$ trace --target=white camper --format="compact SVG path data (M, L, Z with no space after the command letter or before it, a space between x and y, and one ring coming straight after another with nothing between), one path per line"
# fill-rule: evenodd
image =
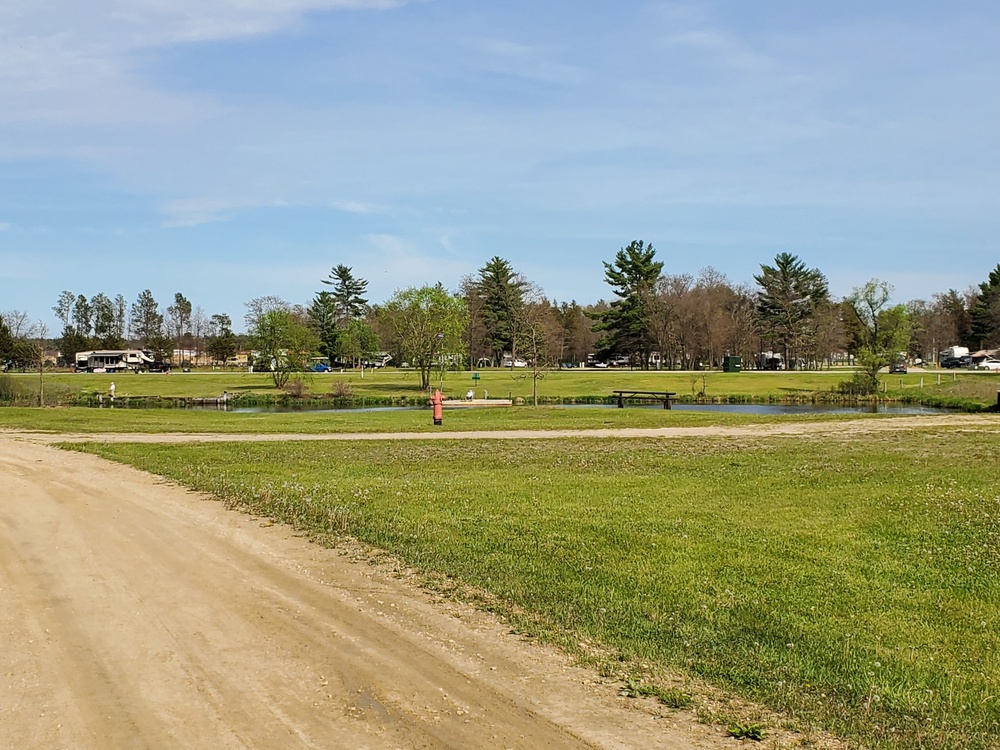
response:
M74 369L78 372L105 373L124 372L129 371L138 372L145 369L154 362L153 357L147 352L140 350L95 350L75 353Z

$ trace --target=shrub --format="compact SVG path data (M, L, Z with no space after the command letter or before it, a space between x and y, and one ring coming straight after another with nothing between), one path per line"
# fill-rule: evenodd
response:
M307 394L308 388L305 382L301 379L297 378L286 383L283 389L286 394L293 398L301 399Z
M868 396L877 393L879 384L878 379L869 373L862 371L857 371L851 380L841 382L838 386L838 390L841 394L853 396Z
M350 383L341 379L334 382L332 385L331 391L334 397L344 399L352 398L354 393Z

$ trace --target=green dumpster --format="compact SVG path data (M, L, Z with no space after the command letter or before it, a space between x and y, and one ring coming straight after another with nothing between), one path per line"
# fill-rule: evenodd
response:
M742 368L742 360L740 356L725 356L723 359L723 372L740 372Z

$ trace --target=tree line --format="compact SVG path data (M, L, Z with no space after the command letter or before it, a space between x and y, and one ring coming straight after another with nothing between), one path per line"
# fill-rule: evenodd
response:
M235 334L229 314L207 314L178 291L164 309L147 288L130 305L122 295L61 293L53 309L63 329L56 343L63 354L92 349L142 348L167 361L180 351L224 363L242 349L256 352L258 367L277 373L276 384L315 356L358 366L380 351L417 369L426 388L433 369L523 363L534 377L552 365L608 361L637 368L696 369L718 366L723 356L740 356L748 366L762 366L761 352L788 368L828 368L838 356L852 356L863 371L857 389L873 388L879 369L899 355L932 361L944 346L963 345L973 350L1000 346L1000 263L981 284L962 293L952 289L926 300L891 305L892 286L875 278L840 300L831 296L825 275L791 253L779 253L753 276L753 283L734 283L710 266L696 275L666 273L652 245L636 239L603 264L611 298L591 304L550 300L506 259L494 257L450 292L440 284L401 289L382 304L371 304L366 296L367 282L345 265L334 266L309 304L294 304L271 295L246 302L246 334ZM26 314L11 310L0 320L0 359L6 363L32 361Z

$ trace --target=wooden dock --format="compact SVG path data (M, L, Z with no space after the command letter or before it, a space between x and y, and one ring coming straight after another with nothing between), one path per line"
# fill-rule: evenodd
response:
M448 399L443 401L442 407L446 409L457 408L471 408L490 407L511 406L513 402L509 399Z

